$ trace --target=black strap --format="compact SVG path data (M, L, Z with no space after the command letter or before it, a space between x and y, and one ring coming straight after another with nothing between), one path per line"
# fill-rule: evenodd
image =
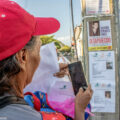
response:
M28 105L23 98L18 97L14 96L6 96L2 98L0 98L0 108L2 108L8 105L13 104L21 104Z

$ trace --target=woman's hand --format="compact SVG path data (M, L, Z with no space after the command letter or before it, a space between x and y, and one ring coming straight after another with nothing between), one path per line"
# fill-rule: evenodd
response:
M79 90L78 94L76 95L75 104L75 120L84 120L84 113L87 106L89 104L93 94L93 90L91 89L91 85L88 85L88 89L87 87L86 91L82 91L84 90L81 88Z
M68 65L68 64L61 63L59 64L60 70L60 72L54 74L54 76L61 78L64 77L64 76L69 74Z

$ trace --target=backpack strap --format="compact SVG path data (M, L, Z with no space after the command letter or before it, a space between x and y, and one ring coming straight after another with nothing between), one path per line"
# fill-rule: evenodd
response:
M36 97L36 95L30 92L27 92L23 95L31 95L33 97L33 101L34 107L37 111L40 111L41 105L39 98Z
M18 97L14 96L2 96L4 97L0 98L0 108L2 108L8 105L13 104L21 104L28 105L23 98Z

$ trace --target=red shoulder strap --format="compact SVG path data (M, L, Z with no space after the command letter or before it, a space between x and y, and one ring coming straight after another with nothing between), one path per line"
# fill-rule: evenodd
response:
M66 120L65 116L63 114L55 112L56 113L50 113L44 112L40 112L42 115L43 120Z
M34 100L33 105L34 103L34 108L38 111L40 111L41 105L40 101L34 94L30 92L27 92L23 95L31 95L33 98L33 102Z

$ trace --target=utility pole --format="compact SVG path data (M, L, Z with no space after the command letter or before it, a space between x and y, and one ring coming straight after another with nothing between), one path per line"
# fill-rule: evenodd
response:
M115 14L116 18L115 16L116 24L116 31L117 45L117 49L118 63L117 61L118 65L118 74L119 78L118 76L119 85L118 83L119 93L118 91L119 97L119 120L120 118L120 21L119 17L120 19L119 12L119 8L120 10L119 6L120 8L119 3L120 1L118 0L114 0L115 12Z
M71 8L71 12L72 24L73 33L73 37L75 44L75 51L76 59L78 62L78 57L77 46L77 42L76 41L74 29L75 29L74 24L74 20L73 7L73 0L70 0Z

